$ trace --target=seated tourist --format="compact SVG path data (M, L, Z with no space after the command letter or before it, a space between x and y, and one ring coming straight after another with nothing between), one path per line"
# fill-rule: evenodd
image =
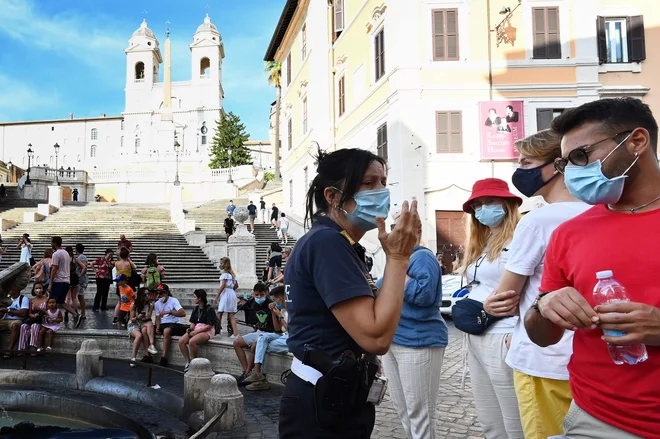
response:
M153 363L153 359L151 355L157 353L154 343L155 332L153 324L151 320L154 309L154 304L148 297L146 288L140 288L136 298L131 307L130 316L127 328L129 335L135 339L133 345L131 360L136 361L137 352L141 343L144 343L145 355L141 361L147 363ZM135 365L131 364L132 368Z
M288 353L288 348L287 343L288 337L287 328L288 314L286 309L285 290L283 286L278 286L272 290L271 295L273 301L269 306L273 316L273 321L276 333L266 333L261 335L253 346L257 345L254 351L254 366L251 372L243 382L249 385L245 389L252 391L265 390L269 390L270 386L265 375L265 362L267 353Z
M268 286L263 283L257 283L253 288L252 297L246 300L239 301L239 310L243 310L245 314L245 321L247 325L253 326L255 332L241 336L234 340L233 345L237 356L242 366L243 372L239 380L239 384L241 384L253 367L253 362L254 356L252 356L252 363L248 363L248 360L244 348L254 346L256 350L256 341L263 333L274 333L275 329L270 305L272 302L267 296Z
M25 322L21 325L18 349L22 351L27 351L28 347L32 347L36 350L39 346L40 334L42 327L43 317L47 309L48 296L45 295L45 288L43 284L39 282L34 282L31 295L33 297L30 301L30 310Z
M54 298L49 298L46 313L45 313L39 338L39 345L36 352L42 352L42 341L47 337L47 341L45 349L47 351L51 351L55 332L59 330L64 319L62 312L58 309L57 300Z
M30 307L28 298L20 294L20 289L12 287L9 291L9 295L12 301L9 306L0 308L0 332L10 332L10 340L9 351L16 349L19 338L21 324L23 323L24 319L28 317ZM5 352L4 358L8 359L12 357L12 352Z
M191 359L197 358L198 346L207 342L215 336L215 327L218 320L214 308L209 305L206 291L202 289L198 289L194 291L193 301L197 305L192 312L190 319L190 326L184 335L180 338L178 344L185 361L184 372L187 372L190 366Z
M185 317L186 313L176 298L171 297L169 288L167 284L162 284L157 287L158 299L155 303L154 307L156 318L155 317L156 333L164 335L163 344L163 353L160 362L161 366L167 367L169 363L167 359L171 343L171 336L182 336L186 333L188 326L180 323L180 318Z

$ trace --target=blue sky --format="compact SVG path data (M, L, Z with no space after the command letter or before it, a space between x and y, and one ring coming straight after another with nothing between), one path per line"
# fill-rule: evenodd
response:
M97 117L103 112L109 116L120 115L124 108L125 62L124 51L132 34L145 17L162 45L165 39L166 22L171 21L173 56L173 81L190 80L190 54L188 46L196 29L202 23L207 11L223 38L226 55L223 68L224 107L241 117L253 139L268 139L269 107L275 96L274 90L268 86L264 68L263 57L286 0L0 0L0 121L15 121L68 118L70 111L77 117Z

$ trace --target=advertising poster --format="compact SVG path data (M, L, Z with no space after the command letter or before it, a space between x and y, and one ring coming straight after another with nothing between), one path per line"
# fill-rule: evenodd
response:
M490 102L479 102L479 124L481 136L481 160L516 160L519 155L514 146L515 142L524 138L524 126L523 101L488 101Z

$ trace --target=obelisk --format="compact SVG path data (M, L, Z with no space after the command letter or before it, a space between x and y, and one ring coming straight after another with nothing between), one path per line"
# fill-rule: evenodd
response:
M172 101L171 52L171 46L169 25L169 21L166 33L164 63L163 101L160 110L161 121L158 125L158 143L157 148L161 154L168 152L172 156L174 153L173 149L175 134L175 126L173 122Z

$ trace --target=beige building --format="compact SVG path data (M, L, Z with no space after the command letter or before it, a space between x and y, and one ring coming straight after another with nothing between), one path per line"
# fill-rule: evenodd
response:
M660 116L660 95L654 88L660 68L660 54L644 43L660 33L660 19L655 2L644 0L337 0L328 1L288 0L264 58L282 62L282 93L280 132L285 209L298 218L304 214L304 195L315 171L311 153L316 142L327 150L351 147L365 148L389 159L389 180L394 212L405 199L418 198L424 226L424 239L431 248L463 242L462 206L475 180L492 176L509 181L517 162L512 142L547 126L564 109L603 97L634 96L643 99ZM372 231L366 238L366 245L376 253L379 247Z

